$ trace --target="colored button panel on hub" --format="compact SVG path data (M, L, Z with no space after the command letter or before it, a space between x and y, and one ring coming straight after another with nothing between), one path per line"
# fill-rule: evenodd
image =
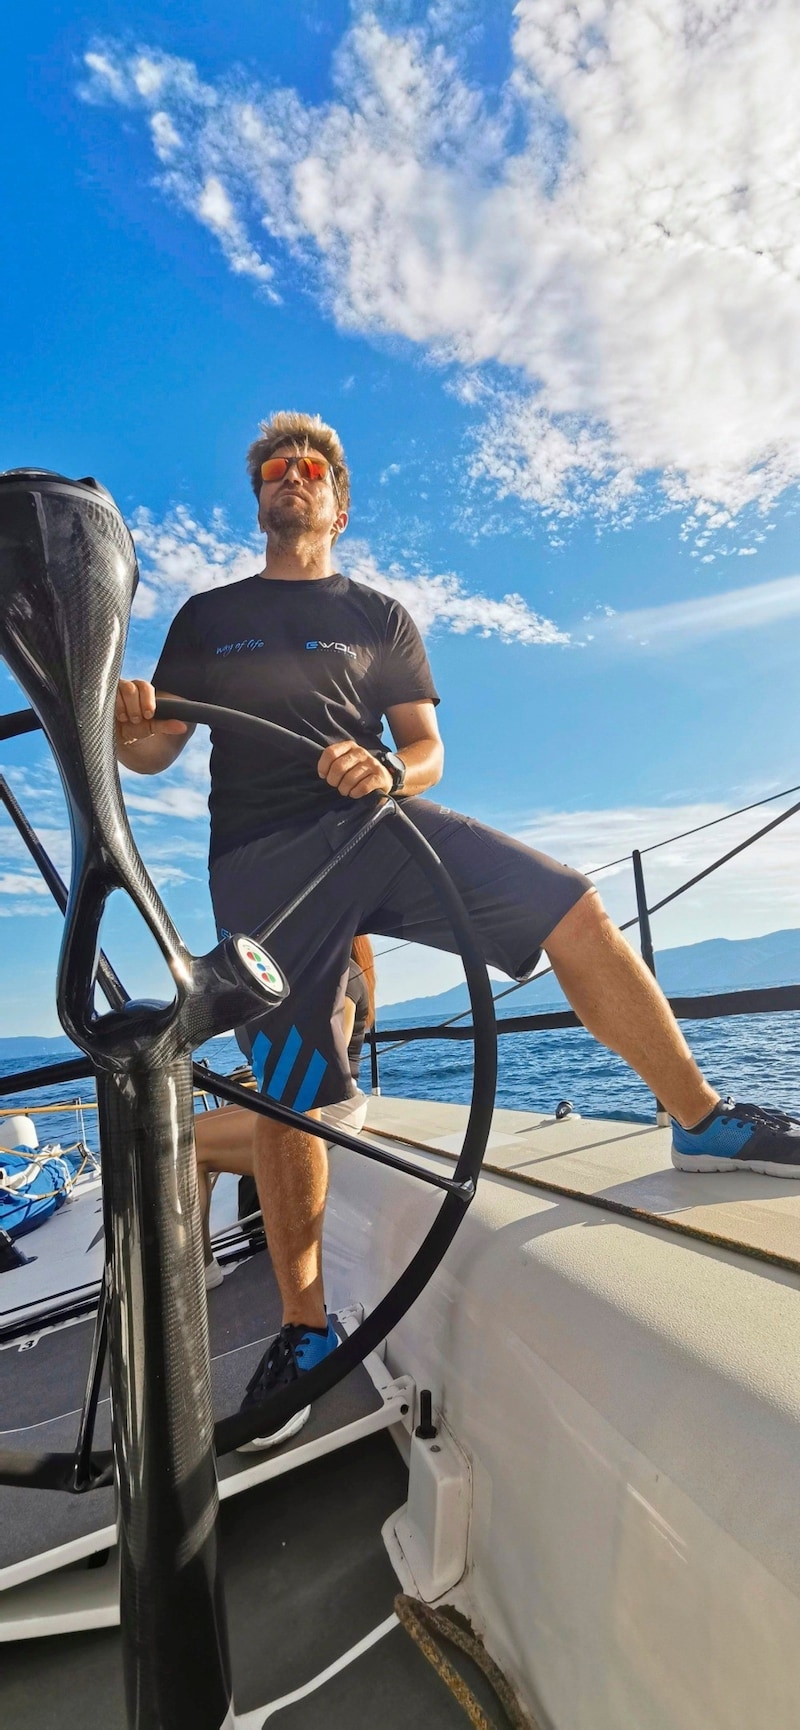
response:
M241 937L236 939L236 946L240 957L249 971L258 981L266 992L281 998L286 993L286 984L280 971L267 952L248 938Z

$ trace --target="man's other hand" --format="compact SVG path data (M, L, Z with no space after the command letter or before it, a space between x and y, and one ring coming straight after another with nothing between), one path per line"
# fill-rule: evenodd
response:
M322 752L318 764L318 773L321 778L345 797L357 799L372 793L390 794L393 783L389 770L376 759L370 751L352 741L346 740L330 745Z

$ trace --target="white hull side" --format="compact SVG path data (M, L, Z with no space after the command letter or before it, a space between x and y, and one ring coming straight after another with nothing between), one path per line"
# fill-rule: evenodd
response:
M471 1460L474 1498L467 1588L491 1649L547 1730L796 1730L800 1692L800 1283L796 1275L568 1200L537 1194L503 1177L487 1176L453 1246L430 1286L389 1341L389 1367L429 1387ZM326 1236L328 1298L336 1305L355 1296L370 1308L409 1259L439 1201L431 1190L339 1150L335 1154Z

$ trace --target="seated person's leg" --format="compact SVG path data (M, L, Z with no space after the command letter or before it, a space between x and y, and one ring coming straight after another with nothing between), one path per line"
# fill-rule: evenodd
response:
M369 1102L368 1097L359 1089L354 1096L326 1107L321 1113L322 1126L338 1127L353 1135L359 1134L365 1123Z
M211 1266L213 1262L209 1223L211 1191L210 1174L224 1171L240 1175L253 1174L253 1133L254 1115L239 1106L228 1105L194 1114L194 1133L198 1172L198 1188L203 1234L205 1267Z

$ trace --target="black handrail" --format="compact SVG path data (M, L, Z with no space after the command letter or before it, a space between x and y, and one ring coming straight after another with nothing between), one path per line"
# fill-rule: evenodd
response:
M669 996L667 1001L678 1020L700 1020L732 1017L749 1014L770 1014L800 1010L800 983L783 986L755 988L693 996ZM441 1023L430 1027L412 1026L370 1030L364 1039L378 1046L436 1040L458 1041L472 1039L472 1028L468 1025ZM583 1027L582 1023L573 1010L555 1010L531 1015L499 1017L496 1024L498 1037L509 1034Z

